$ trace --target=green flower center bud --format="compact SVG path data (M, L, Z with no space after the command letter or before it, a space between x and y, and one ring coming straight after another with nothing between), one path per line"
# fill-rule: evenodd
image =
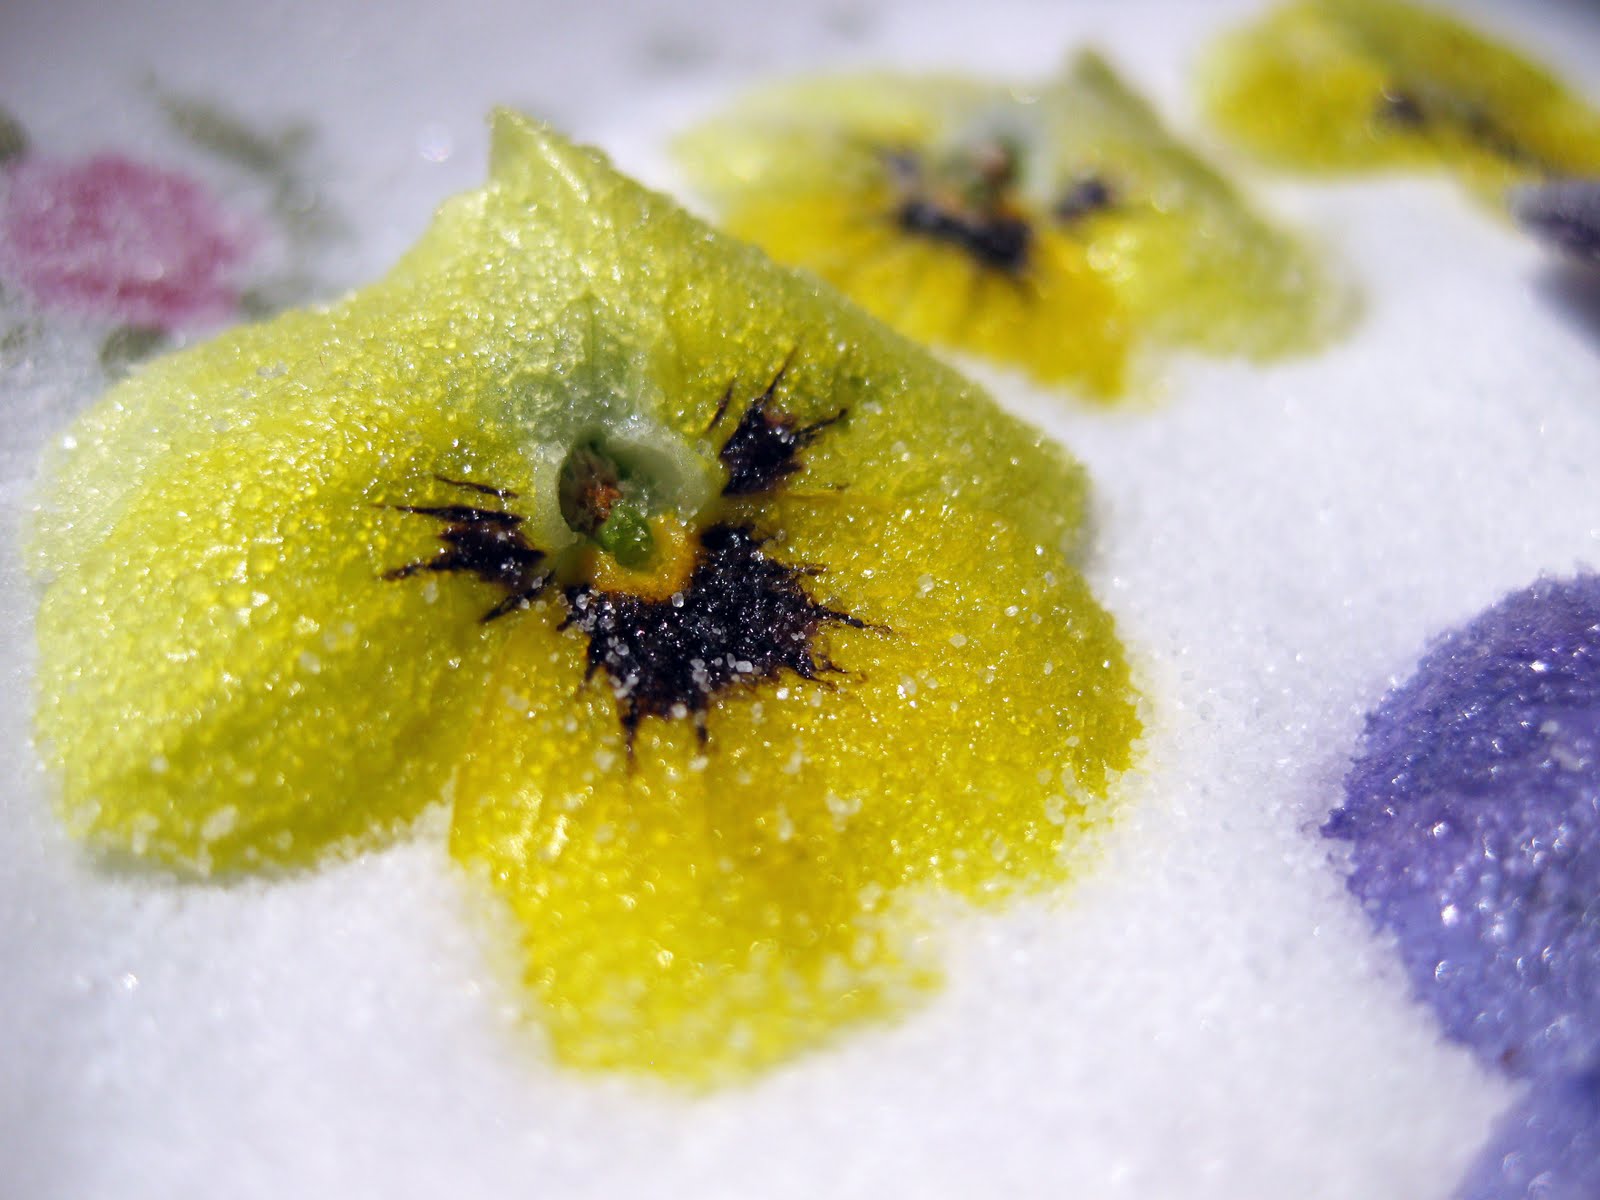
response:
M614 507L611 515L593 535L595 542L622 565L631 569L639 569L649 562L653 553L654 541L647 515L639 508L625 503Z
M558 479L558 499L562 517L569 529L593 542L627 568L640 568L652 557L653 539L649 525L648 487L627 466L595 440L574 446L562 464Z
M992 134L964 140L948 150L936 162L932 176L936 190L948 196L968 212L983 216L992 215L1007 204L1020 180L1022 148L1019 143L1007 137Z

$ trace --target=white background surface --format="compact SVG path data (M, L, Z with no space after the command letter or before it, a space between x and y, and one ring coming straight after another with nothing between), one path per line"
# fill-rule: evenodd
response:
M747 1088L699 1098L621 1080L577 1076L549 1064L482 954L482 925L430 831L382 853L295 877L205 887L110 871L84 860L55 826L28 741L32 606L15 539L36 450L89 396L80 375L42 359L0 364L0 1155L0 1196L53 1197L961 1196L1417 1198L1445 1195L1510 1091L1440 1040L1345 893L1315 827L1332 804L1363 711L1412 666L1426 639L1542 573L1600 561L1600 282L1569 276L1445 182L1395 181L1303 188L1230 162L1268 205L1312 231L1366 294L1366 318L1348 342L1273 370L1188 360L1165 363L1159 395L1109 415L980 370L1003 401L1064 438L1098 480L1096 590L1117 615L1150 701L1145 763L1096 870L1052 902L948 928L949 987L924 1010L889 1028L861 1030ZM312 119L314 178L356 235L318 268L330 286L369 278L410 243L439 199L483 177L486 109L506 102L548 117L663 184L662 136L742 82L796 69L887 63L1041 76L1076 42L1097 42L1183 127L1200 135L1187 75L1204 38L1250 3L781 4L777 5L484 4L11 0L0 13L0 99L53 154L116 147L159 160L176 152L138 88L145 76L264 120ZM1600 19L1579 4L1475 6L1600 97Z

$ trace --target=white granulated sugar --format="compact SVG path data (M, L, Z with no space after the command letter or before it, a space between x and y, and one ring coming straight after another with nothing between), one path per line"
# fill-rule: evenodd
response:
M1007 405L1068 442L1098 483L1092 584L1117 617L1146 692L1150 734L1125 815L1062 896L980 919L953 910L944 926L949 984L926 1008L888 1027L863 1030L737 1091L701 1097L554 1068L512 1015L482 922L430 831L390 850L304 874L205 887L87 861L57 824L29 744L32 596L15 538L36 453L93 394L94 345L58 331L0 362L0 896L0 1195L161 1200L201 1197L975 1196L1419 1200L1446 1195L1511 1090L1444 1043L1344 890L1316 826L1333 803L1362 716L1432 636L1542 573L1600 563L1600 283L1565 276L1513 230L1442 180L1293 185L1226 158L1267 205L1314 233L1366 296L1365 317L1343 345L1273 368L1179 358L1157 365L1157 395L1118 413L1079 408L1000 371L971 367ZM135 7L27 0L0 15L0 95L41 143L68 154L111 146L160 159L173 143L136 97L144 79L314 129L315 181L357 234L320 272L325 290L374 275L411 242L438 201L482 178L489 106L521 105L611 149L623 166L672 186L661 144L684 121L774 73L880 64L1041 75L1084 40L1102 46L1179 127L1203 139L1187 75L1206 36L1259 5L1182 3L786 4L766 10L719 0L679 13L620 3L483 4L159 1ZM1600 23L1582 5L1548 2L1469 11L1521 40L1600 99Z

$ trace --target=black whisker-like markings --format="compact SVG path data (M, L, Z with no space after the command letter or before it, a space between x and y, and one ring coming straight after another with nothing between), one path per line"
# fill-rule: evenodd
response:
M1400 128L1418 129L1427 123L1427 114L1421 101L1415 93L1405 88L1391 87L1382 90L1377 103L1376 114L1380 122Z
M788 564L763 552L763 539L744 525L716 520L700 532L694 565L682 590L665 600L578 583L559 591L568 611L560 626L586 635L586 679L603 672L613 691L631 757L638 727L645 718L691 718L705 741L707 712L714 698L731 689L770 681L785 673L825 686L840 669L817 650L817 635L830 625L888 633L885 629L813 600L803 583L826 572L816 563ZM464 572L504 589L506 596L481 618L487 622L526 606L550 585L555 572L522 532L524 517L516 512L470 504L384 506L444 523L438 536L446 547L434 558L403 565L383 574L386 580L402 580L423 572ZM846 412L806 424L776 410L773 403L798 350L793 351L748 405L718 455L728 474L724 496L745 496L770 492L801 468L799 453ZM517 493L475 482L435 476L446 485L507 501ZM718 405L710 427L723 422L736 391L731 385Z
M710 422L707 427L708 431L717 427L723 420L730 405L734 390L734 385L730 383L720 399ZM780 368L780 375L784 369ZM786 368L788 359L785 363Z
M729 689L773 680L785 671L812 682L840 669L816 651L816 637L829 624L871 629L863 620L815 602L800 584L801 576L815 574L817 568L796 569L763 553L761 539L744 525L714 524L702 532L699 558L684 589L669 599L656 600L626 593L601 592L583 584L565 591L569 612L563 624L587 634L587 676L603 671L611 683L631 752L638 726L647 717L693 717L704 740L704 716L712 698Z
M895 223L904 232L958 248L984 268L1007 274L1019 274L1028 266L1033 240L1032 226L1023 218L999 211L970 211L946 206L925 197L909 197L895 211Z
M433 558L406 564L384 573L384 580L401 580L423 572L466 573L505 589L508 594L480 618L486 623L528 605L549 583L550 573L544 565L545 554L529 543L520 528L524 517L514 513L468 505L386 505L393 510L440 520L445 526L437 536L447 547ZM516 493L483 485L436 476L443 483L485 494L514 499Z
M736 426L719 451L719 458L729 474L721 494L732 497L755 495L771 491L801 469L800 452L816 440L823 430L843 419L845 410L807 425L800 424L795 418L774 410L773 399L794 358L793 350L765 389L749 403ZM721 401L712 422L713 427L723 419L732 395L731 387Z
M455 479L436 474L434 478L439 481L458 488L469 490L501 499L517 499L519 494L514 490L498 488L488 485L472 481Z
M1091 174L1075 178L1063 191L1052 209L1052 215L1059 221L1069 224L1114 207L1117 202L1116 190L1102 176Z
M415 505L389 505L393 510L427 516L453 523L516 527L523 519L515 514L498 510L490 510L464 505L419 506Z
M1551 168L1544 159L1480 106L1472 105L1460 116L1461 124L1468 138L1489 153L1514 166L1549 172Z
M1401 86L1389 86L1381 91L1375 108L1378 123L1400 130L1421 132L1433 127L1453 128L1465 140L1510 165L1554 173L1546 160L1512 133L1482 104L1471 98L1438 91L1427 92Z
M879 148L878 155L898 199L891 216L896 228L905 233L957 248L986 270L1018 276L1029 266L1035 234L1029 221L1005 209L1003 201L1016 177L1017 161L1012 149L1001 144L974 147L967 164L978 199L972 202L955 202L928 169L920 152L905 147Z
M891 180L902 193L908 193L922 187L923 171L920 155L907 147L895 148L879 148L878 155Z

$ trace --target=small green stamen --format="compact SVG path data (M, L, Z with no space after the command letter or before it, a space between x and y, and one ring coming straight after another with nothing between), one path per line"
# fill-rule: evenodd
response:
M609 516L592 535L593 541L625 567L637 570L650 560L654 547L654 540L647 516L643 509L623 500L613 507Z
M638 568L650 560L654 540L649 526L649 512L639 485L624 465L595 442L575 446L562 465L558 483L558 497L562 516L569 528L594 542L626 568Z

